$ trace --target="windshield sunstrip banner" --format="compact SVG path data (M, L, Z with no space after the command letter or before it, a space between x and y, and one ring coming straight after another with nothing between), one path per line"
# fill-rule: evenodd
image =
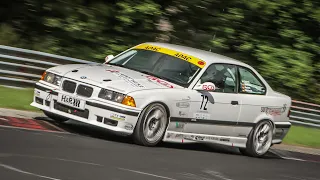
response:
M191 63L201 68L203 68L205 65L206 64L205 61L202 60L193 56L183 53L169 49L158 46L151 45L147 44L142 44L132 48L135 49L141 49L153 51L158 52L172 56L173 56Z

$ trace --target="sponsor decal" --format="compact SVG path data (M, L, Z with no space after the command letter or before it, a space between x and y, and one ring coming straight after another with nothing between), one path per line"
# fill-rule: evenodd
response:
M185 112L181 111L179 111L179 116L185 117L187 114Z
M110 72L115 75L124 80L128 83L135 87L139 87L143 88L144 86L137 82L132 78L122 73L117 70L105 70L109 72Z
M205 138L205 136L193 135L188 136L190 137L184 137L184 139L188 140L199 141L203 141Z
M187 108L191 105L187 102L177 102L176 105L176 107L183 108Z
M46 98L46 101L51 101L52 97L52 95L53 94L49 93Z
M158 46L151 45L147 44L142 44L132 48L135 49L142 49L146 50L153 51L165 54L181 59L185 61L187 61L199 67L199 68L203 68L205 66L206 62L200 59L190 55L184 53L169 49Z
M35 90L35 95L36 97L40 97L40 91Z
M111 114L110 115L110 119L118 121L122 121L126 119L127 118L123 115L121 115L113 113Z
M207 137L204 139L214 141L218 141L220 139L216 137Z
M184 128L185 124L186 123L182 123L176 122L175 125L175 127L180 129Z
M210 82L205 82L205 83L200 85L202 90L209 91L214 91L216 88L215 84Z
M149 75L145 77L149 78L148 79L148 80L159 83L160 84L169 88L173 88L173 85L172 85L165 81L153 76Z
M172 133L167 133L166 138L170 138L175 134Z
M264 112L268 115L275 116L280 115L285 112L287 108L287 104L284 104L283 107L279 108L262 107L261 108L261 112Z
M205 137L203 136L195 136L195 140L202 141L203 141Z
M184 135L182 134L171 133L167 133L166 136L166 138L177 139L183 139L184 137Z
M127 130L132 130L133 129L133 125L131 124L127 124L123 127Z
M197 119L210 119L210 114L208 113L194 113L193 117Z
M230 142L230 138L220 138L220 141L226 142Z
M72 106L79 108L80 108L80 103L81 103L79 99L76 99L72 97L65 95L61 95L61 97L60 101Z
M107 69L106 71L114 73L115 72L120 72L117 70Z

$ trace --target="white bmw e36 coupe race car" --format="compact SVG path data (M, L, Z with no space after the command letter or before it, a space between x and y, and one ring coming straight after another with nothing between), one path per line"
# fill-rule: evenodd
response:
M281 143L290 128L289 115L292 98L274 91L257 71L249 65L227 57L209 52L188 47L163 43L143 43L129 49L114 57L109 55L104 64L78 64L62 65L50 68L45 71L41 79L36 85L34 93L34 99L31 105L44 111L47 116L57 121L63 122L70 119L97 126L126 135L132 135L137 144L148 146L155 146L161 141L186 143L191 142L216 143L239 148L243 154L256 157L263 156L273 144Z

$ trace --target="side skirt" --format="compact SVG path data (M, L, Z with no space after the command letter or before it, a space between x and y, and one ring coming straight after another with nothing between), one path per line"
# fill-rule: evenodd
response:
M165 135L163 139L164 142L186 143L196 143L194 142L201 143L212 143L225 145L233 147L237 147L244 148L246 147L247 138L241 137L221 136L215 135L201 134L191 133L187 133L172 131L166 131Z

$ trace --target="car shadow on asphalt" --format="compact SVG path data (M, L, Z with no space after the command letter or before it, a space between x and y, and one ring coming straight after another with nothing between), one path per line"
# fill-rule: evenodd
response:
M110 132L105 129L95 126L88 125L86 124L71 120L63 123L58 123L54 121L47 117L35 117L36 120L45 121L66 131L70 133L75 134L82 136L109 141L120 143L130 144L138 146L133 141L132 137L128 136L124 136ZM172 143L162 142L156 147L167 149L175 149L193 151L197 151L215 153L225 154L232 155L242 155L238 148L215 144L191 143L186 144L178 143ZM269 151L262 159L282 159L281 157L274 153ZM150 148L149 146L144 148Z

